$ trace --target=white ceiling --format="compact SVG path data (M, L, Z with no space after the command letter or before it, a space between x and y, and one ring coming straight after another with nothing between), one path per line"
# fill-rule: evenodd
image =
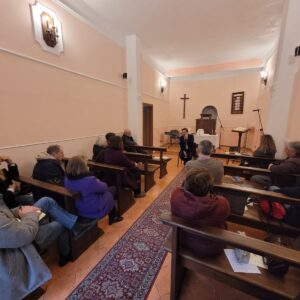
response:
M166 70L189 67L195 67L204 65L252 59L260 59L264 61L275 46L279 35L282 9L284 0L75 0L58 0L76 12L95 26L102 32L117 42L124 44L125 36L131 34L135 34L139 36L147 52L151 56Z

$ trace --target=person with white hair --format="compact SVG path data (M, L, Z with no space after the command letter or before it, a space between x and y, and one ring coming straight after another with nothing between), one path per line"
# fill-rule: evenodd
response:
M199 145L197 150L198 156L199 157L195 160L188 161L185 166L186 170L190 170L196 168L205 168L210 173L213 178L215 183L220 184L222 183L224 175L224 167L222 162L216 159L210 157L214 150L214 147L212 143L208 140L204 140L199 143Z
M268 168L271 172L271 174L281 175L296 174L300 174L300 141L292 141L286 143L285 147L285 151L287 158L279 163L277 164L270 164ZM274 183L271 177L267 176L260 175L256 175L251 177L251 181L261 186L266 189L269 189L272 184ZM280 187L285 187L290 186L289 180L282 177L276 184Z
M147 153L141 149L138 149L134 147L139 145L137 143L132 136L131 130L129 129L125 129L123 133L122 139L125 151L130 152Z

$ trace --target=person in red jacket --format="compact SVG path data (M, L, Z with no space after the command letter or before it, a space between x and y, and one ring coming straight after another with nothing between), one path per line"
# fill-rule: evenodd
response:
M218 196L213 193L213 179L207 170L203 168L196 168L187 172L186 178L182 186L175 189L171 197L171 211L173 215L189 221L196 221L196 223L208 226L213 226L221 228L226 228L226 220L230 212L230 208L228 200L222 196ZM185 233L180 236L183 246L201 255L215 256L223 252L224 244L219 242L211 241L189 233Z

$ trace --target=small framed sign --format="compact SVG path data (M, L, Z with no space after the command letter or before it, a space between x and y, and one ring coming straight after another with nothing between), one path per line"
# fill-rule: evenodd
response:
M231 114L243 114L244 104L244 92L235 92L237 93L232 93L232 99L231 110Z

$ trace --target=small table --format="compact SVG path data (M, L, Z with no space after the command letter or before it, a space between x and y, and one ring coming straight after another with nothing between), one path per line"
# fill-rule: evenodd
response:
M245 128L240 127L233 129L232 132L237 132L239 134L238 141L238 151L236 152L240 152L241 150L241 144L242 134L247 132L251 129L249 128Z
M206 140L208 140L214 145L215 149L219 148L219 135L200 135L194 134L194 142L198 145L201 141Z

